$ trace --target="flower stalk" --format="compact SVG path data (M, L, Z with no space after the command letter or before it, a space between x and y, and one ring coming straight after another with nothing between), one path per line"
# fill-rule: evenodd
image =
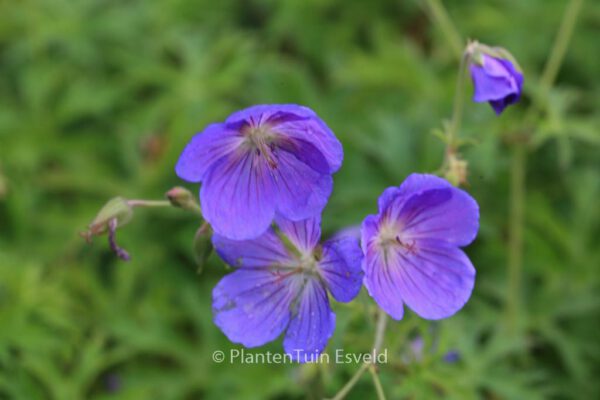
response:
M521 297L521 290L523 255L524 212L526 200L526 177L527 149L528 143L527 139L516 138L511 158L509 235L508 248L509 253L507 266L508 272L507 298L506 311L509 332L514 332L517 326L519 316L518 315ZM540 81L541 95L535 98L524 119L523 124L525 131L529 132L534 129L536 118L540 109L539 99L546 98L554 83L565 56L567 49L572 37L578 16L582 8L583 0L571 0L567 6L549 57L545 65Z
M341 400L345 398L366 371L368 370L371 374L376 391L379 400L385 400L385 395L381 383L377 374L376 360L382 345L383 345L383 341L388 319L387 313L380 308L378 308L378 316L373 345L373 358L372 362L364 362L352 377L331 400Z
M120 259L128 262L131 258L128 252L117 244L116 239L116 233L117 229L131 221L134 215L134 209L138 207L149 208L174 207L182 208L202 216L199 204L195 201L194 196L186 189L177 187L168 191L166 195L169 200L126 199L122 197L116 197L110 200L103 206L85 232L81 232L80 236L84 238L90 244L93 237L102 235L107 233L108 237L109 246L113 253Z

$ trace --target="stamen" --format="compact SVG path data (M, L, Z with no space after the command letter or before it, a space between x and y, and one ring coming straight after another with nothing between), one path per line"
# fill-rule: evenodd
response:
M255 122L253 117L250 117L249 123L242 132L247 136L249 142L256 150L257 154L263 156L266 160L270 168L275 169L278 165L274 152L274 147L271 142L273 141L273 136L268 126L258 124Z

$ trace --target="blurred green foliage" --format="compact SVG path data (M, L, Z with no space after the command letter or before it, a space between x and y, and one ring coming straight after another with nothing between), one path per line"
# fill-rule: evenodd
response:
M443 144L432 134L450 114L458 64L446 39L418 1L304 0L202 1L26 0L0 2L0 399L276 399L333 396L357 369L359 365L250 365L212 362L212 351L234 348L211 322L211 288L228 271L213 254L201 275L197 275L191 244L199 222L179 209L136 209L134 221L119 231L119 242L133 254L131 263L120 262L110 252L103 236L90 246L78 236L109 197L160 198L169 187L180 184L172 169L179 153L195 131L239 108L258 103L294 102L311 106L331 126L345 146L345 164L335 178L335 192L323 218L328 235L375 211L377 197L385 187L399 184L408 173L434 171L442 164ZM379 369L386 396L393 399L600 399L600 260L599 233L600 58L598 54L600 2L586 2L555 87L541 101L545 115L534 130L527 165L523 282L516 332L507 333L507 237L511 139L532 99L567 2L558 0L448 1L449 13L463 36L510 49L525 70L525 99L498 119L487 105L468 104L461 135L475 142L463 152L471 170L469 190L481 205L481 232L467 251L479 273L469 304L453 318L432 324L408 313L403 321L389 323L384 346L389 349L389 362ZM327 351L368 352L372 344L375 306L364 290L354 303L333 305L339 321ZM366 374L350 394L350 399L375 398L372 382ZM411 355L411 340L420 335L425 341L422 356ZM458 350L461 359L453 364L442 361L448 350ZM248 352L282 351L279 342Z

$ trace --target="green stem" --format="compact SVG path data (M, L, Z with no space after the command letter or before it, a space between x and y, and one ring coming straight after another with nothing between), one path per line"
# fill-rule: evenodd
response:
M467 49L461 58L458 75L454 102L452 118L446 134L447 136L447 149L448 153L454 153L458 146L458 133L461 124L465 99L465 91L464 89L468 66L471 56L471 51Z
M517 138L513 149L511 162L510 205L508 256L508 277L507 312L509 330L513 332L518 321L518 311L520 306L523 254L524 208L526 197L526 180L527 146L526 139ZM542 98L546 97L554 83L561 65L563 61L576 24L577 19L582 7L583 0L571 0L567 6L551 52L540 79L540 85L542 89ZM524 122L526 132L528 132L534 124L540 106L535 100L525 117Z
M583 0L571 0L566 8L556 37L549 57L545 65L539 82L540 88L540 93L532 99L532 104L525 117L525 121L528 126L533 125L538 114L542 108L541 102L546 99L556 79L565 56L575 28L577 20L583 4Z
M373 347L373 354L375 358L377 356L382 346L388 319L387 315L382 309L378 309L378 317Z
M429 12L432 18L438 25L453 51L458 59L461 57L463 50L463 41L460 34L454 25L445 8L440 0L424 0L425 5Z
M367 369L369 369L373 377L374 383L377 393L379 399L385 399L383 389L377 375L375 367L376 358L383 343L388 318L386 313L382 310L378 308L378 316L373 346L373 362L364 362L354 375L331 400L342 400L352 389Z
M344 399L347 394L349 393L360 378L369 367L372 364L368 363L364 363L350 380L344 386L331 400L340 400Z
M540 82L543 91L546 92L551 88L557 76L565 55L575 27L579 13L583 4L583 0L571 0L567 6L550 56L545 66ZM543 96L548 93L542 93Z
M137 199L135 200L127 200L127 203L132 207L170 207L171 203L169 201L165 200L147 200Z
M510 184L510 201L508 257L508 294L507 303L508 325L510 331L514 332L517 324L521 293L522 254L523 254L523 220L525 197L526 148L521 144L516 144L512 150Z
M378 399L379 400L386 400L385 392L384 391L382 385L380 381L374 364L371 364L369 368L369 372L371 373L373 381L376 391Z

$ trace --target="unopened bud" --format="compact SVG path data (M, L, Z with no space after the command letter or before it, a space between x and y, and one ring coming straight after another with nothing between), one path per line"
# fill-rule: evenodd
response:
M116 220L116 228L124 225L131 221L133 214L133 208L128 204L127 200L121 197L115 197L106 203L89 226L87 232L81 235L84 236L88 239L94 236L100 235L107 232L109 229L109 221Z
M192 211L196 212L200 212L200 206L196 201L196 197L190 191L185 188L181 187L174 187L167 192L166 196L173 206Z
M201 273L204 265L212 252L213 248L211 238L213 233L212 229L208 223L204 222L197 231L195 235L193 244L194 256L197 266L197 274Z

